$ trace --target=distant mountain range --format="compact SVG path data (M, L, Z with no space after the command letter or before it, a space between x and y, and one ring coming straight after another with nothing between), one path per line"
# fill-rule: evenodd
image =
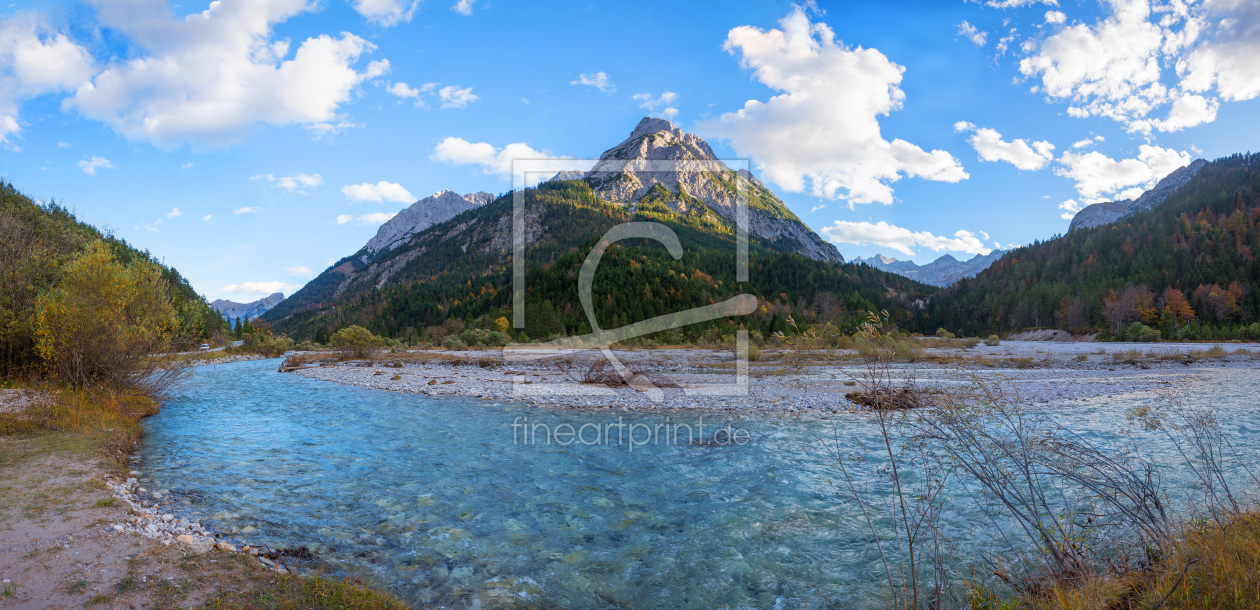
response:
M741 293L753 293L767 303L757 316L711 324L731 333L732 323L762 332L789 331L781 307L770 302L817 303L816 309L846 321L838 312L886 309L911 324L917 319L908 310L936 289L871 267L847 265L835 246L820 238L749 172L733 170L716 159L708 143L667 120L643 118L625 140L605 151L591 171L564 174L522 191L527 293L526 333L533 338L590 331L576 288L576 276L595 241L613 226L632 221L663 223L677 235L685 253L677 260L654 241L631 240L617 244L604 255L593 287L599 298L595 313L602 328L613 328L671 312L706 306ZM416 203L387 223L365 247L338 261L263 317L296 338L320 337L353 323L391 337L412 336L450 320L511 319L514 194L488 201L484 192L463 196L445 190ZM748 204L749 280L737 282L735 265L737 202L742 195ZM661 161L675 163L672 171L659 171Z
M947 254L926 265L918 265L910 261L903 261L878 254L868 259L856 258L852 262L856 264L866 264L881 270L900 275L923 283L945 288L964 278L974 277L1004 255L1008 251L994 250L986 255L977 255L968 261L960 261L951 255Z
M264 298L250 303L239 303L222 299L213 301L210 306L221 313L228 321L233 321L237 318L247 318L253 320L285 300L285 296L281 293L274 293Z
M1175 170L1158 182L1154 188L1145 192L1135 200L1124 200L1092 204L1083 209L1074 216L1069 227L1069 232L1080 228L1101 226L1150 208L1160 203L1195 176L1208 162L1202 159L1197 159L1188 165Z

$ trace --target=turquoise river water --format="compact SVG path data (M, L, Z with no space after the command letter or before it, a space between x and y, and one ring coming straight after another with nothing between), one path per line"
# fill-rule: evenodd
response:
M421 396L356 388L276 373L277 360L199 367L185 386L149 421L137 464L145 486L173 491L181 513L233 538L276 548L310 547L325 569L365 575L417 607L704 608L880 607L882 566L854 506L827 482L837 474L816 440L798 420L770 415L704 415L705 445L686 443L685 423L697 433L701 414L552 410L524 404ZM1260 382L1214 385L1212 399L1230 408L1230 431L1248 442L1260 427L1254 404ZM1083 430L1103 432L1141 398L1074 404L1072 414ZM544 443L545 428L535 428L531 444L523 432L525 421L553 429L567 423L584 435L564 446ZM874 445L878 440L868 419L856 416L845 424L845 436ZM966 537L966 518L946 523Z

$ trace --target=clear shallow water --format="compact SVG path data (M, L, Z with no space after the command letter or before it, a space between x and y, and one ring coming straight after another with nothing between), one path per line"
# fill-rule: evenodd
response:
M796 421L763 416L734 419L731 426L749 431L750 443L726 446L673 444L615 445L618 416L627 424L699 423L697 413L634 414L552 410L516 404L398 394L336 385L275 372L277 360L195 368L194 379L147 422L139 467L148 486L173 490L184 514L251 543L282 547L308 546L329 564L369 575L416 606L576 608L775 608L815 606L824 598L841 607L879 606L881 565L855 508L826 483L835 474L814 438ZM615 439L612 445L529 445L513 422L528 417L531 424L598 424ZM1229 424L1248 452L1260 423L1253 408L1260 382L1215 385L1210 398L1231 410ZM1072 416L1085 434L1102 434L1144 399L1134 397L1073 407ZM861 417L846 421L845 433L875 444L874 428ZM965 515L949 514L945 524L957 535L974 528ZM707 439L723 419L705 416Z

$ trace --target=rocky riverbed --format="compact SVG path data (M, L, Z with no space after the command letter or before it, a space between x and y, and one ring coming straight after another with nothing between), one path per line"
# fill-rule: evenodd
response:
M614 354L627 368L660 390L654 401L652 394L620 383L611 366L600 367L600 353L566 354L539 351L523 359L507 359L500 350L380 354L378 359L322 363L295 371L304 377L376 389L433 396L452 395L496 400L523 400L549 406L576 408L650 409L659 407L801 412L845 409L845 396L869 374L855 352L811 352L766 349L741 375L732 351L696 349L615 350ZM1216 371L1260 369L1260 345L1234 345L1214 351L1207 345L1033 342L1005 342L996 346L979 345L971 348L927 348L919 361L894 363L888 370L894 384L912 382L922 387L944 390L968 383L971 378L1004 383L1024 401L1043 402L1086 399L1158 389L1208 378Z

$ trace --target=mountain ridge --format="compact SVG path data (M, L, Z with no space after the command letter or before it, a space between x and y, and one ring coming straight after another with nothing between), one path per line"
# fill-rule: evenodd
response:
M1153 187L1134 200L1123 200L1091 204L1074 215L1069 226L1069 232L1081 228L1094 227L1112 223L1120 219L1148 209L1160 203L1183 186L1209 162L1202 159L1196 159L1189 164L1173 171L1163 178Z
M284 293L277 292L263 298L249 303L240 303L224 299L217 299L209 305L230 321L236 318L246 318L255 319L285 300Z
M925 265L919 265L910 261L903 261L877 254L868 259L858 258L851 260L856 264L866 264L881 270L900 275L924 283L944 288L949 286L964 278L974 277L1008 252L1004 250L994 250L985 255L978 254L966 261L961 261L948 253Z

